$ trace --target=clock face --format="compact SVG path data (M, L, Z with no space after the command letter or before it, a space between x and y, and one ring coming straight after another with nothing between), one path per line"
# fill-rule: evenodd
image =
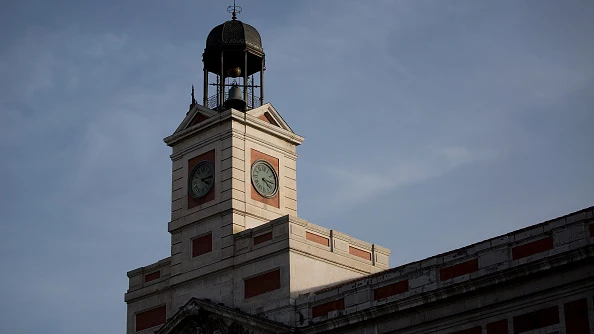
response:
M200 198L206 195L212 187L214 183L214 169L211 163L207 161L201 161L195 166L190 175L189 182L189 192L190 196L196 199Z
M257 192L262 196L268 198L274 197L278 190L278 178L274 169L271 164L263 160L257 160L252 164L251 171L251 176L252 184Z

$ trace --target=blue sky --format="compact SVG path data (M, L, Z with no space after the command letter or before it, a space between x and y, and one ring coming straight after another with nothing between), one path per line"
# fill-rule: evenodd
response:
M307 139L298 149L298 210L301 218L392 249L392 267L460 247L594 205L594 1L511 1L432 0L390 1L243 1L239 18L260 30L267 57L266 96L294 130ZM0 188L3 194L0 203L0 319L5 333L116 333L125 331L126 272L169 256L170 237L167 230L170 208L170 150L161 140L173 132L187 111L191 83L201 92L201 55L209 29L229 18L225 10L230 1L138 1L4 0L0 6Z

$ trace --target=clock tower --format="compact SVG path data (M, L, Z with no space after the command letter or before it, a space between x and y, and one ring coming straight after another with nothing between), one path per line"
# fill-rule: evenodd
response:
M254 27L236 19L235 5L232 19L215 27L208 35L202 59L204 64L202 105L196 101L193 90L190 108L176 130L163 141L172 148L172 176L171 217L168 227L171 238L171 255L163 260L128 272L130 286L125 298L128 305L127 333L143 332L152 333L192 298L202 298L247 312L255 312L272 304L279 306L267 317L286 323L298 321L291 301L301 294L332 284L388 269L389 250L310 223L297 217L297 147L305 139L293 131L273 106L264 100L265 56L260 35Z

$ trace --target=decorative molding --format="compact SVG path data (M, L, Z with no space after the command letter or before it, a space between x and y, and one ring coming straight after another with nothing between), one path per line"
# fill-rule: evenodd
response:
M290 327L267 320L267 319L248 314L235 309L230 308L221 304L215 304L207 300L203 300L192 298L159 329L154 334L253 334L276 333L286 333L291 332Z

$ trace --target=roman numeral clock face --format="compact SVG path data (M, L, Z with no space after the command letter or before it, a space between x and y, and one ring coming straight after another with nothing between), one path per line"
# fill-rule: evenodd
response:
M278 190L278 178L276 173L272 165L267 162L263 160L257 160L252 164L251 171L251 176L252 184L257 192L262 196L268 198L274 197Z
M200 161L194 168L191 173L189 180L189 190L190 196L196 199L203 197L209 192L212 187L214 183L214 169L211 163L207 161Z

